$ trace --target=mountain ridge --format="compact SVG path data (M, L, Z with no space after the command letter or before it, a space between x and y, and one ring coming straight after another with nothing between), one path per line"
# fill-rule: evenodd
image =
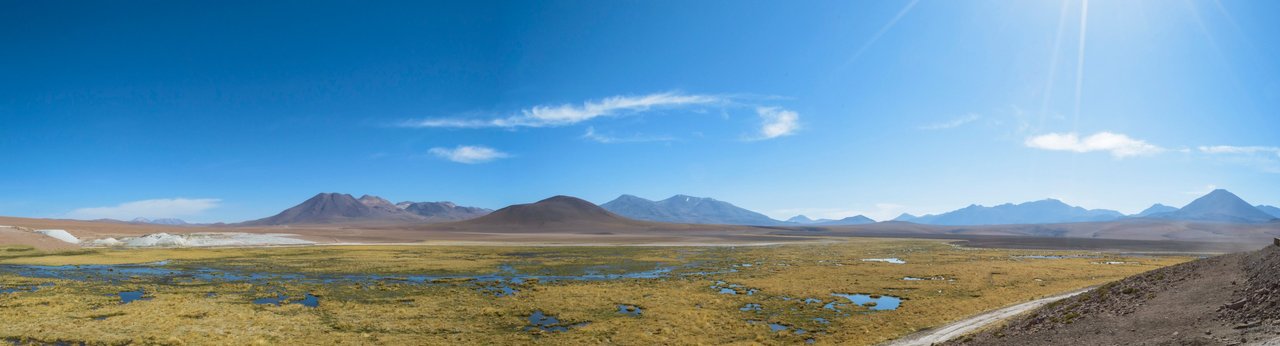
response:
M639 220L659 222L699 224L754 225L785 225L785 222L776 220L757 212L738 207L730 203L711 198L697 197L679 194L660 201L654 201L628 194L624 194L615 199L599 206L604 209L627 218Z

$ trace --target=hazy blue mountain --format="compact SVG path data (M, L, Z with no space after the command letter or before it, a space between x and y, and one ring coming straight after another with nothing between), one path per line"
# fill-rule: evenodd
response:
M752 225L780 225L785 223L768 217L762 214L738 207L732 204L710 198L706 198L678 195L659 201L653 201L631 195L622 195L616 199L599 206L609 211L625 217L640 220L677 223L709 224Z
M1195 200L1176 211L1151 215L1149 217L1174 220L1227 222L1242 223L1261 223L1270 221L1276 217L1251 205L1229 191L1222 189L1217 189Z
M160 225L181 226L190 224L183 220L175 218L165 218L149 219L140 217L132 220L130 223L151 224Z
M1146 209L1136 214L1132 215L1134 217L1145 217L1157 214L1173 212L1178 210L1178 208L1157 203Z
M875 223L876 221L860 214L855 216L848 217L838 220L831 220L815 223L818 225L827 225L831 226L838 225L855 225Z
M1017 204L1005 204L989 207L974 205L950 212L936 215L924 215L908 221L916 223L940 225L983 225L1006 224L1031 224L1106 221L1118 219L1125 216L1117 211L1101 209L1095 209L1091 210L1066 204L1056 199L1047 199L1038 201L1028 202Z
M907 213L903 213L897 217L891 220L891 221L895 221L914 222L918 217L914 215Z
M811 219L804 215L797 215L786 220L786 222L796 223L801 224L811 224L817 222Z
M1256 208L1273 216L1273 217L1280 218L1280 208L1272 206L1266 205L1257 205Z
M489 209L475 207L459 206L451 202L445 201L440 202L401 202L396 204L396 207L423 217L430 221L458 221L471 219L487 215L493 211Z

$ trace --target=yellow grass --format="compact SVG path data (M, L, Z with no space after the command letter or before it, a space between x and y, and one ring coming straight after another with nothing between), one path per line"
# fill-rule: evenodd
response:
M0 259L0 263L45 265L143 263L167 260L174 267L214 267L240 270L315 273L492 273L505 264L527 273L571 274L594 268L606 271L653 269L657 264L685 267L662 279L544 282L521 285L516 296L494 297L467 283L428 285L384 283L367 287L351 283L332 284L275 282L265 284L193 282L165 283L143 277L116 284L23 278L0 272L0 287L56 282L55 286L32 292L0 294L0 337L108 343L201 344L634 344L793 344L812 337L819 344L873 344L993 308L1102 283L1189 259L1177 257L1124 258L1083 252L963 249L939 241L856 239L847 242L759 247L560 247L372 246L241 249L98 250L75 254L38 254ZM899 310L872 312L858 306L835 311L799 301L807 297L832 302L831 293L866 293L904 297ZM568 323L591 322L587 326L554 333L524 331L530 313L539 309ZM277 290L297 297L308 291L322 298L320 307L252 305L251 299L272 296ZM760 290L754 295L721 295L709 286L720 280ZM143 288L152 299L121 305L114 292ZM1103 258L1019 259L1012 256L1047 253L1096 255ZM764 322L781 323L808 331L803 335L771 332ZM617 304L632 304L645 309L640 318L617 313ZM745 262L753 265L734 272L693 276L694 271L728 269ZM907 264L863 262L862 258L901 257ZM759 313L738 310L749 302L763 305ZM902 277L944 277L949 280L903 281ZM1093 264L1107 261L1138 262L1124 265Z

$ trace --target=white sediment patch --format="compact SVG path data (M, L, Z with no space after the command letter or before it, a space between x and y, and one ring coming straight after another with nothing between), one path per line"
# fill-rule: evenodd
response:
M78 238L64 230L58 229L45 229L41 230L35 230L34 232L65 242L74 244L78 244L81 242Z
M90 246L156 247L210 247L233 246L302 245L312 244L315 242L293 238L291 234L262 234L240 233L202 233L180 234L156 233L138 237L117 239L113 238L99 239L89 243Z
M114 238L105 238L101 239L95 239L87 243L88 246L107 246L105 247L120 246L124 244L124 243Z
M879 262L897 264L904 264L907 262L898 258L868 258L866 259L861 259L861 261L868 262Z

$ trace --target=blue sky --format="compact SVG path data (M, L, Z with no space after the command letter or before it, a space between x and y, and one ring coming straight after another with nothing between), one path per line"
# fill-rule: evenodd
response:
M774 216L843 217L861 213L881 220L902 212L935 213L965 206L1057 198L1078 206L1136 212L1156 202L1179 206L1214 187L1229 189L1256 204L1280 204L1280 9L1280 3L1228 1L815 1L804 7L765 1L414 2L369 4L354 2L0 2L0 158L0 215L87 218L177 217L193 221L236 221L267 216L322 191L374 194L393 200L444 201L494 208L565 193L601 203L625 193L655 199L677 194L714 197Z

